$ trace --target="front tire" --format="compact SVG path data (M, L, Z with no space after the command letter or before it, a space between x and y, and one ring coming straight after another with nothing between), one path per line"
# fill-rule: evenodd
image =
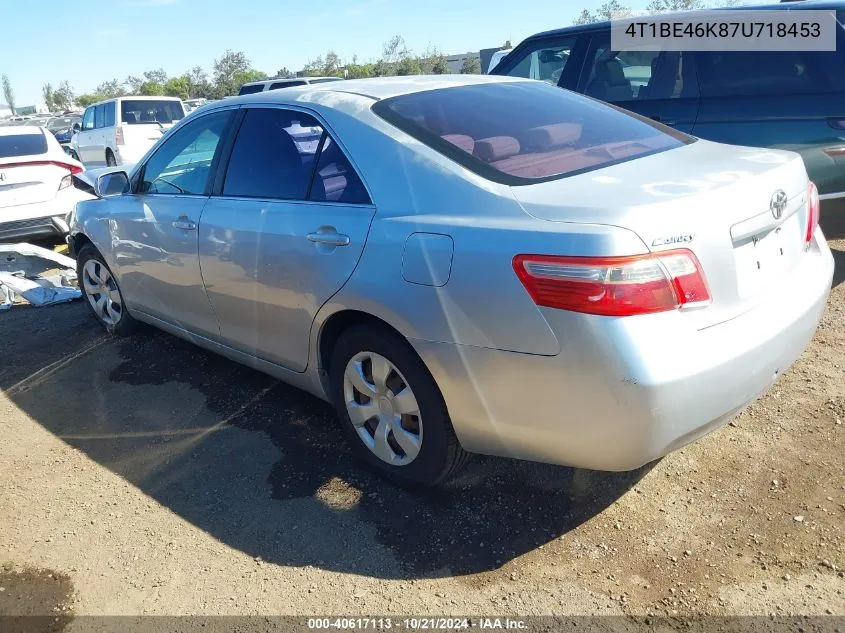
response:
M341 335L333 351L329 375L331 396L338 416L354 453L379 473L395 483L406 486L433 486L451 477L466 461L468 454L461 447L454 432L442 395L432 376L407 341L384 328L366 325L352 328Z
M124 336L130 334L136 329L137 323L129 314L125 307L124 300L116 279L100 254L93 245L87 244L81 248L77 257L77 273L79 285L88 306L97 321L111 334L117 336Z

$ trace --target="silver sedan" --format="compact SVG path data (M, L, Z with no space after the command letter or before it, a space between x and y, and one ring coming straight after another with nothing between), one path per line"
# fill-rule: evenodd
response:
M437 76L346 81L245 96L207 105L178 124L128 173L114 168L98 175L94 188L99 198L76 206L69 240L79 263L79 279L93 314L110 332L122 336L140 320L273 375L333 403L353 449L368 463L400 484L436 484L452 474L474 452L606 470L636 469L726 423L769 386L804 351L819 322L831 286L833 259L818 225L818 194L798 155L784 151L734 147L704 141L587 98L534 81L484 76Z

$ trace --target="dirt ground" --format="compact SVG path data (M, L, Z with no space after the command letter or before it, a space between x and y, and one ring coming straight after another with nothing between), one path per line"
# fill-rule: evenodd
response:
M769 392L727 427L633 474L611 474L479 457L447 488L413 494L388 485L351 460L326 404L276 381L151 329L122 340L107 339L81 302L50 308L17 307L1 315L0 426L0 614L332 614L355 615L420 614L670 614L845 615L845 425L845 241L833 242L837 264L835 287L820 329L807 352Z

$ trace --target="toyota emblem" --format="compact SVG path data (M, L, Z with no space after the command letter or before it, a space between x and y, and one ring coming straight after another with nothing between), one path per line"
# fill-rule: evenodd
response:
M787 195L784 191L779 189L780 190L775 191L770 201L770 209L774 218L779 219L781 218L786 208L788 200Z

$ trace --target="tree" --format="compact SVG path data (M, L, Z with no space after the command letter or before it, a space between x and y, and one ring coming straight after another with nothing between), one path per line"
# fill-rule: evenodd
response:
M203 68L199 66L195 66L185 75L189 78L190 84L189 94L196 98L213 98L213 89Z
M632 16L630 7L624 5L618 0L609 0L593 12L584 9L575 20L574 24L578 25L627 17ZM675 0L653 0L653 2L670 1L677 1ZM700 0L691 0L695 2Z
M129 75L124 82L124 83L127 88L128 93L132 95L136 95L141 94L141 87L144 82L142 78L135 76Z
M162 84L166 83L168 77L166 72L161 68L150 71L143 72L144 79L148 82Z
M410 55L404 40L401 36L396 35L383 45L383 51L382 60L389 64L394 64Z
M286 78L293 77L295 74L286 67L282 66L275 74L275 78Z
M163 96L165 93L164 85L160 83L151 81L144 81L139 88L139 94L143 96Z
M674 11L684 11L704 8L705 4L703 0L652 0L645 8L651 13L656 13Z
M323 66L323 70L324 76L338 76L342 75L341 67L342 63L340 57L333 50L329 50L326 55Z
M449 74L448 65L446 61L446 56L441 53L436 47L428 47L419 60L422 74Z
M423 71L419 59L409 55L399 61L395 66L395 74L399 76L417 75L422 74Z
M310 60L303 66L302 73L303 76L319 76L323 75L324 64L322 56L318 56L315 60Z
M183 75L178 77L173 77L167 80L163 86L164 94L169 96L178 97L183 100L189 99L191 95L190 91L191 85L190 77L187 75Z
M346 74L346 78L351 79L366 78L375 76L375 65L371 63L362 64L352 63L345 66Z
M478 57L468 54L463 63L460 72L462 74L480 74L481 72L480 61Z
M97 94L83 94L78 96L77 95L75 102L79 107L86 108L96 102L103 100L104 96Z
M3 74L1 79L2 83L3 95L6 103L11 110L12 114L16 114L15 107L15 97L14 92L9 79L7 75Z
M60 110L65 110L69 109L74 105L75 97L73 89L69 82L65 80L60 83L58 88L53 92L53 101L56 107Z
M255 81L266 78L265 74L252 69L250 61L243 52L237 52L227 49L221 58L215 60L213 67L214 88L213 93L218 98L237 94L242 84L248 81ZM245 77L251 78L244 82Z
M126 93L121 82L116 79L115 79L101 83L95 90L95 94L99 96L103 99L106 99L124 96Z
M42 93L45 104L49 111L53 112L54 106L54 93L53 89L52 84L48 82L42 88Z

